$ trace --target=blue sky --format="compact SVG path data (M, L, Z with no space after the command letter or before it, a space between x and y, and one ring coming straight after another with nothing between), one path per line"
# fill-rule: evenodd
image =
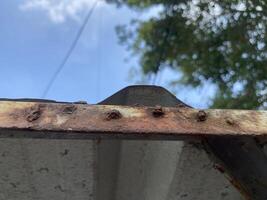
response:
M48 82L64 57L76 34L88 9L92 6L93 0L2 0L0 4L0 97L11 98L40 98ZM129 52L127 52L124 46L120 46L115 32L114 27L119 24L126 24L133 18L140 15L126 8L118 9L114 6L107 5L101 1L99 2L86 27L76 47L64 68L52 86L46 98L64 101L70 101L85 100L89 103L95 103L107 97L126 86L136 83L129 79L129 71L134 66L138 66L137 58L131 58L129 62L125 62L125 58L129 57ZM208 86L202 90L194 90L182 89L177 92L177 96L181 99L194 106L201 107L205 107L208 99L213 90ZM165 71L156 84L164 86L171 90L167 83L172 77L178 77L178 75L170 71Z

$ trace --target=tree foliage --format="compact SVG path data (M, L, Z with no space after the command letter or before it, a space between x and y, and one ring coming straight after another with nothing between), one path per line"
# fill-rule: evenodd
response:
M262 108L266 107L267 91L267 49L266 45L267 39L267 3L263 0L175 0L110 0L108 1L122 5L126 5L134 9L146 12L151 8L157 7L159 11L158 15L147 20L136 20L134 25L129 26L124 25L117 28L119 37L122 43L127 44L130 50L134 53L140 55L140 65L144 74L156 73L163 68L171 68L182 73L182 77L178 82L182 84L198 87L208 81L216 85L217 92L213 100L213 107L222 108L241 108L245 109Z

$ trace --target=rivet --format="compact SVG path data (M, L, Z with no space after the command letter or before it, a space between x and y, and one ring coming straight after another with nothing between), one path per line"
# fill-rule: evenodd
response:
M106 114L106 120L119 119L123 116L122 115L119 111L114 109L115 110L108 111Z
M162 107L160 106L156 106L153 110L152 112L153 116L157 118L160 117L161 117L165 114Z
M200 110L197 114L197 121L205 121L207 118L207 114L204 110Z

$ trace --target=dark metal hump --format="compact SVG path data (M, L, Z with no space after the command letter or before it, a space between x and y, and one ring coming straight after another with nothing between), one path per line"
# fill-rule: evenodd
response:
M159 105L164 106L176 106L182 105L190 107L175 97L174 95L164 88L159 86L136 85L135 85L131 86L129 86L119 91L98 104L109 105L133 105L154 106Z

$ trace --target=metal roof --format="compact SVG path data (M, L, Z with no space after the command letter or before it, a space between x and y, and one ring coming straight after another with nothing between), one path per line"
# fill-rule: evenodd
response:
M63 199L131 200L139 199L152 200L197 199L234 200L243 198L261 200L266 199L267 161L262 144L267 133L267 113L263 111L207 110L192 109L163 88L152 86L132 86L122 90L97 105L90 105L52 102L39 100L18 100L12 101L3 98L0 102L0 179L0 199L25 200Z

